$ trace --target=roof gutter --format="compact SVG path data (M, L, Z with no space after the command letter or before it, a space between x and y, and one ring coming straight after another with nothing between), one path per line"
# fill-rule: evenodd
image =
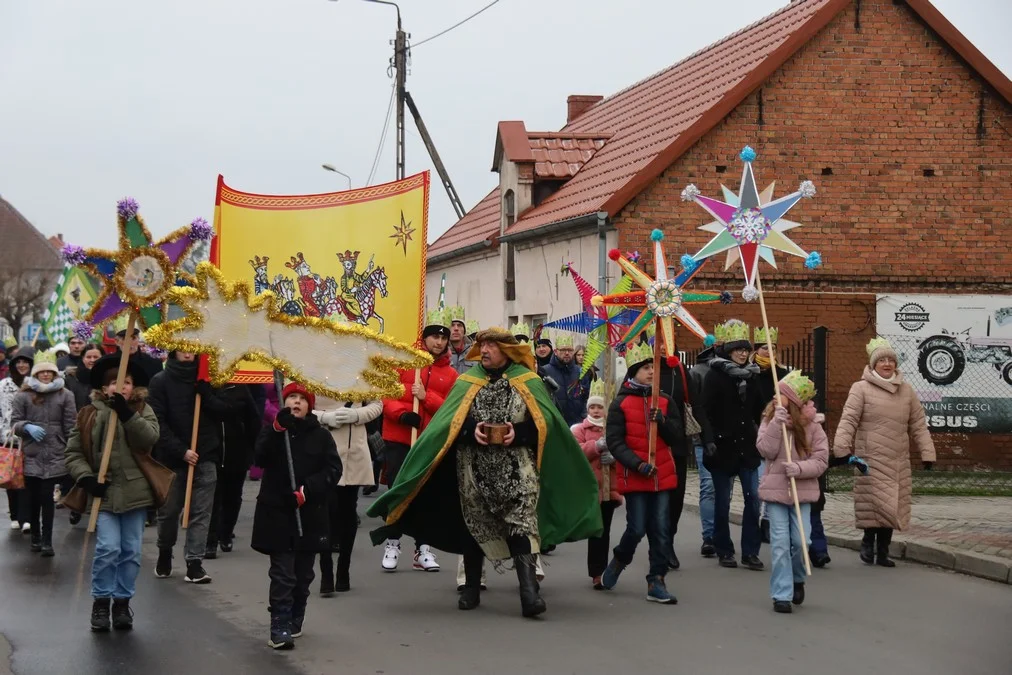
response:
M471 253L480 252L492 248L492 244L491 240L487 239L449 252L438 254L427 259L427 265L433 265L459 257Z
M506 234L500 237L500 241L509 242L516 242L587 226L594 225L600 229L600 223L602 219L607 222L610 230L609 213L600 211L546 224L533 229L511 234Z

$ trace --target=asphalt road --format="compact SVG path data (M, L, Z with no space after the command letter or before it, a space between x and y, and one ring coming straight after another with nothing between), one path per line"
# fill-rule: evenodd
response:
M267 648L267 560L248 548L251 508L241 522L235 551L205 563L215 582L201 588L183 583L179 568L169 581L154 578L154 529L146 530L146 552L136 604L135 631L125 634L92 635L88 629L90 566L82 563L83 525L69 531L64 512L58 512L57 558L46 560L29 553L27 538L15 533L0 539L3 600L0 606L0 635L9 642L12 671L21 675L68 673L214 673L479 674L522 673L736 673L790 675L862 673L991 675L1012 671L1012 587L902 562L893 570L861 565L854 552L834 549L832 564L809 580L807 602L792 615L775 615L770 608L768 573L722 569L698 556L698 519L685 512L677 544L683 566L668 576L669 589L680 599L676 607L645 602L646 543L613 592L593 592L585 575L585 544L563 545L549 558L543 594L550 608L540 621L521 618L515 576L490 574L490 587L476 612L456 610L455 558L444 554L441 573L412 572L406 549L399 573L380 571L381 549L369 546L365 530L376 522L364 521L352 565L352 592L325 599L315 595L310 602L305 633L292 653L273 652ZM613 529L617 537L625 521L619 512ZM8 647L0 639L0 660Z

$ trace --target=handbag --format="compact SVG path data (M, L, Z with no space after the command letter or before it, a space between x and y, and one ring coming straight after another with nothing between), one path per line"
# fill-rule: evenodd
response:
M8 432L6 439L0 449L0 488L11 490L23 489L25 487L24 480L24 458L21 446L21 439L14 434L13 429Z
M701 426L694 416L692 407L689 401L688 390L689 382L686 371L683 364L679 361L679 366L681 370L683 381L684 409L684 423L685 435L689 437L700 434L702 430Z

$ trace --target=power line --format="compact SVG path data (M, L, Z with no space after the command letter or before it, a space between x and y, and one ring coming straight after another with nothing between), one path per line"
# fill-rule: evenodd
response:
M438 33L411 45L412 48L416 48L439 37L440 37L462 25L481 14L496 4L501 0L494 0L490 3L464 19L444 30Z
M391 86L391 93L385 117L384 124L372 166L366 182L367 186L371 185L376 172L378 168L382 151L388 131L395 97L396 90L396 86Z

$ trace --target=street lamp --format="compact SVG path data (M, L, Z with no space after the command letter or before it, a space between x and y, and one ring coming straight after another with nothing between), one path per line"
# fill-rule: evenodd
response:
M401 17L399 7L396 3L385 0L362 0L375 4L380 4L389 5L395 7L397 14L397 26L399 32L401 29ZM336 2L339 0L330 0Z
M332 165L327 163L321 165L324 170L338 174L342 176L347 179L348 183L348 189L350 190L352 187L352 181L351 177L347 174L339 170Z

